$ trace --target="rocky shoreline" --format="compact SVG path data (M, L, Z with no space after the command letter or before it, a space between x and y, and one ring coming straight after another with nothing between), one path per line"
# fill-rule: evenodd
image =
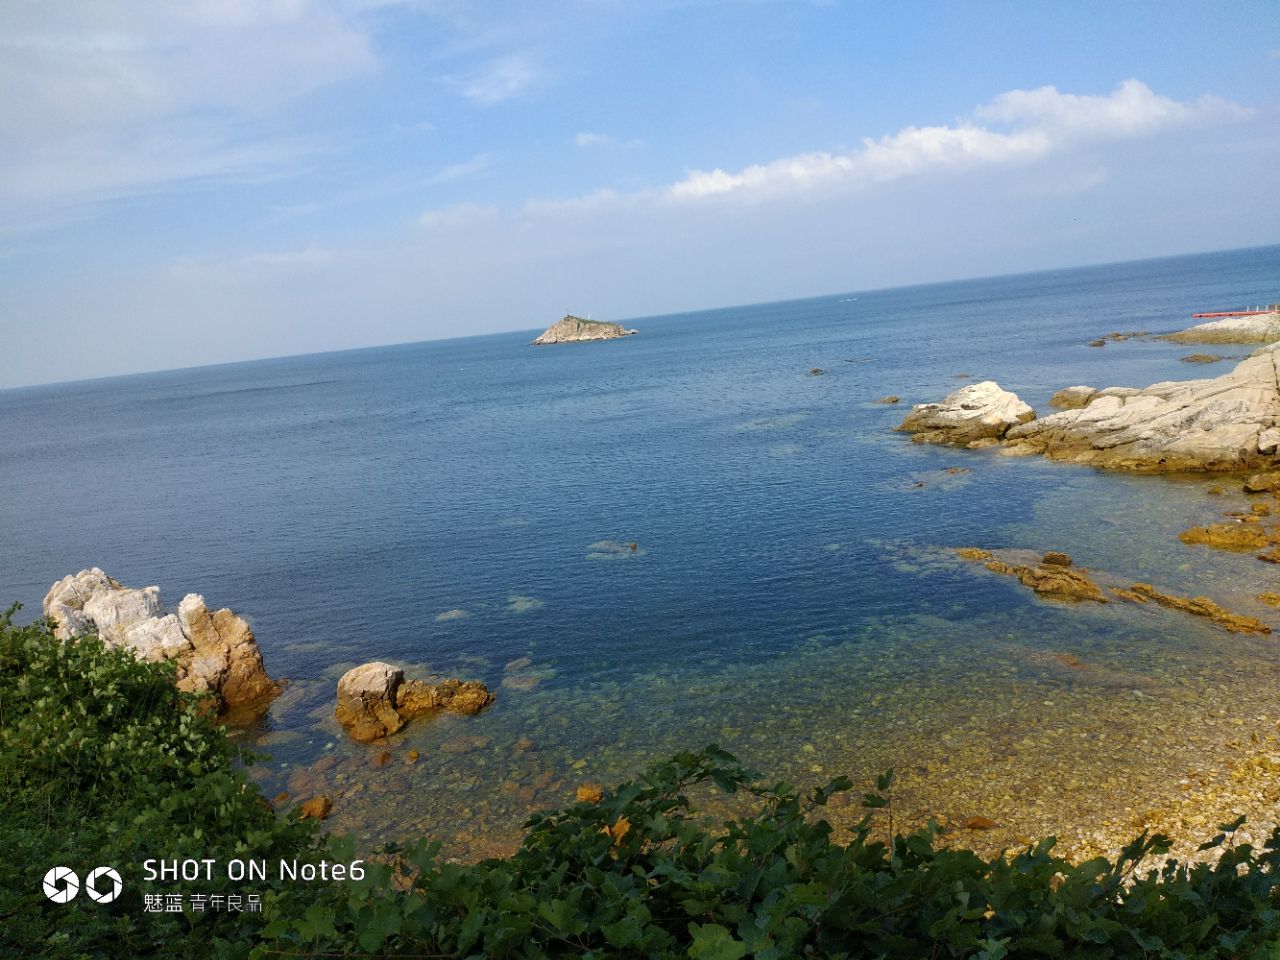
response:
M1016 456L1038 455L1057 461L1143 474L1264 472L1245 479L1240 492L1256 498L1246 509L1227 510L1224 521L1189 527L1178 537L1185 544L1224 550L1257 552L1258 559L1280 563L1280 525L1271 518L1280 489L1280 342L1280 315L1274 312L1222 319L1159 338L1181 343L1264 343L1227 373L1213 378L1155 383L1144 388L1071 386L1056 391L1048 404L1057 411L1041 418L1017 396L990 380L954 391L938 403L916 405L898 427L915 441ZM1164 830L1175 837L1174 853L1186 860L1215 860L1220 850L1201 852L1186 844L1218 823L1248 816L1238 842L1260 842L1280 821L1280 739L1270 717L1260 714L1249 740L1223 743L1219 761L1198 773L1189 773L1155 806L1068 831L1067 846L1075 856L1112 855L1140 829ZM1258 617L1225 609L1210 598L1173 595L1146 583L1125 584L1124 577L1077 568L1064 554L960 547L955 554L995 574L1010 576L1049 601L1153 605L1204 618L1233 633L1271 634L1275 616ZM1280 590L1265 590L1253 599L1259 609L1280 607ZM1073 656L1059 655L1065 670L1080 671L1089 667ZM1213 486L1206 493L1222 495L1222 486ZM1253 727L1250 717L1235 722Z
M1228 373L1209 379L1159 382L1144 388L1072 386L1056 393L1050 403L1062 409L1042 418L1016 396L991 380L961 388L939 403L916 405L897 429L913 434L913 441L966 447L999 446L1006 455L1040 454L1052 459L1104 468L1153 473L1186 472L1239 472L1280 466L1280 344L1272 344L1255 352Z

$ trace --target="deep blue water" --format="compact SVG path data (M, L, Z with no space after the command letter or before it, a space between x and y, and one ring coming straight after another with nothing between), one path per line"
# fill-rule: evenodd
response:
M0 601L21 600L33 615L50 582L92 564L130 585L158 584L169 603L194 590L251 618L271 673L314 685L313 714L279 712L275 728L310 729L331 693L335 664L394 658L501 683L503 663L527 655L549 670L541 695L606 688L624 699L631 677L679 677L768 663L815 642L870 644L890 660L907 654L905 625L936 617L977 641L992 608L1013 607L1029 618L1029 642L1080 626L998 581L942 569L922 584L886 559L896 551L969 544L1064 548L1176 584L1189 567L1160 568L1164 539L1185 524L1185 510L1151 509L1152 498L1188 498L1178 483L915 445L893 430L909 403L938 399L969 379L995 379L1041 410L1052 390L1071 384L1130 385L1223 372L1179 363L1188 348L1144 339L1089 349L1086 341L1112 331L1167 331L1187 326L1192 312L1277 300L1280 247L860 293L627 321L640 335L610 342L533 349L528 332L182 370L0 392ZM639 546L615 559L590 558L592 543L610 540ZM556 734L569 757L609 733ZM1149 509L1129 528L1099 514L1110 503L1121 517ZM493 725L520 693L500 695ZM955 464L973 468L960 479L939 472ZM873 402L891 392L904 400L897 408ZM439 622L436 615L455 608L470 616Z

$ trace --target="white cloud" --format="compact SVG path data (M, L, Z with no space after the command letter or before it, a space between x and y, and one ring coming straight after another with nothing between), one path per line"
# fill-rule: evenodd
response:
M479 154L464 162L445 166L427 178L427 183L433 185L447 183L468 177L488 169L493 165L495 158L494 154L488 152Z
M445 229L470 226L479 223L489 223L498 221L502 215L495 205L464 202L425 212L419 218L420 225L429 229Z
M266 135L258 128L286 104L307 93L367 71L375 63L370 37L316 0L271 0L257 4L235 0L204 0L187 4L117 4L85 0L61 4L0 4L0 125L7 144L0 158L0 214L8 221L51 217L59 208L156 189L175 182L211 177L255 176L285 167L320 145Z
M609 134L593 132L580 132L575 135L573 142L575 146L585 148L597 147L602 148L621 148L630 149L642 145L643 141L636 139L622 140Z
M1169 129L1245 119L1251 112L1229 101L1207 96L1185 104L1156 94L1138 80L1127 80L1106 96L1065 95L1053 87L1011 91L978 108L972 117L952 126L909 127L889 136L864 140L861 147L844 153L816 152L792 156L731 172L720 169L693 172L664 190L666 198L679 203L724 195L759 196L836 184L855 185L887 181L928 172L1016 164L1036 160L1074 144L1145 136Z
M977 119L998 123L1033 125L1061 137L1070 136L1092 139L1107 139L1151 134L1165 128L1246 118L1251 112L1228 101L1207 95L1190 102L1181 102L1159 95L1137 79L1127 79L1110 94L1103 96L1064 94L1051 85L1029 90L1015 90L1002 94L975 112Z
M480 105L489 106L522 96L545 82L545 75L527 56L511 54L490 61L477 71L463 78L454 78L449 81L464 97Z

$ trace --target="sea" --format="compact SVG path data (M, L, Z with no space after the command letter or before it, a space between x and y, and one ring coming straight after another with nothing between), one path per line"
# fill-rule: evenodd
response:
M1051 393L1065 385L1134 385L1224 373L1249 347L1204 347L1224 359L1198 366L1181 361L1193 349L1144 336L1087 345L1109 333L1159 333L1190 326L1192 314L1278 300L1280 246L818 297L624 321L640 334L612 341L532 348L530 330L0 391L0 603L21 602L30 620L54 580L95 565L129 586L157 584L169 605L192 591L249 619L271 674L289 683L264 719L235 736L260 756L248 772L283 807L323 792L336 803L328 826L370 843L427 835L463 859L509 851L532 810L570 803L580 782L617 783L676 751L718 743L768 778L808 786L847 773L865 787L880 769L895 768L902 823L987 816L999 825L976 839L1007 845L1053 831L1083 840L1105 810L1155 804L1179 778L1219 762L1229 739L1278 720L1276 639L1236 635L1170 610L1048 602L953 555L959 546L1067 551L1080 565L1212 599L1265 620L1278 613L1254 599L1280 576L1255 558L1182 545L1178 531L1220 515L1242 496L1230 478L1132 476L1026 458L916 444L895 429L912 403L935 401L968 382L993 379L1044 413ZM336 680L349 667L377 659L405 666L408 675L482 679L497 695L485 714L420 720L382 744L351 744L332 718Z

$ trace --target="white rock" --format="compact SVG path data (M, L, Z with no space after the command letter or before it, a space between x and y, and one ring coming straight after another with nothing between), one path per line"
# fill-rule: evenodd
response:
M122 642L129 628L138 621L162 616L158 587L152 586L141 589L130 589L118 586L98 591L84 603L83 614L95 623L99 635L105 640Z
M140 659L155 661L165 659L175 659L192 649L191 641L184 633L177 617L171 613L164 616L138 619L126 627L116 629L121 644L133 650Z
M957 389L940 403L915 405L898 429L913 433L916 441L960 445L967 445L981 440L1002 438L1010 428L1035 419L1034 410L1013 393L1002 389L993 381L983 381Z
M1240 362L1233 371L1213 379L1160 382L1144 389L1112 388L1102 391L1084 408L1064 411L1008 430L1006 441L1055 458L1105 467L1151 471L1205 470L1234 470L1270 465L1270 456L1280 443L1280 393L1277 370L1278 344Z
M1166 337L1172 341L1182 343L1271 343L1280 340L1280 312L1272 312L1235 317L1229 317L1197 325Z
M188 593L176 614L163 610L157 585L131 590L97 568L90 568L53 583L44 601L44 613L55 621L55 636L63 640L96 633L107 646L130 649L140 660L170 660L176 663L179 689L217 694L219 706L228 708L265 703L280 687L265 674L258 645L247 623L227 609L209 613L201 596Z

